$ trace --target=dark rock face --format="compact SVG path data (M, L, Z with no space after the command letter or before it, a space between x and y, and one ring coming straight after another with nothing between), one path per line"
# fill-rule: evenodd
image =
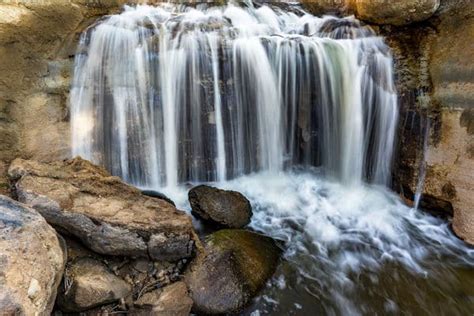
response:
M193 211L202 218L206 220L215 222L222 225L233 228L240 228L245 226L250 223L252 212L250 202L241 193L233 191L227 191L204 185L200 185L191 189L188 194L189 200Z
M151 190L143 190L142 193L144 195L156 198L163 200L173 205L174 206L176 206L174 202L172 200L162 193L157 191Z
M126 282L111 272L104 264L97 260L89 258L82 258L69 264L66 270L63 289L58 298L58 305L62 311L69 312L81 312L92 308L98 306L113 302L125 297L131 293L131 286Z
M9 176L15 187L15 192L19 200L38 210L48 222L63 232L77 237L88 247L98 253L108 255L151 257L156 260L167 260L172 261L193 256L194 233L190 217L183 212L179 211L167 202L143 195L140 191L122 182L119 178L110 176L105 170L79 158L47 164L18 159L13 162L9 169Z
M247 305L251 299L264 285L274 272L281 252L273 239L251 232L243 230L221 230L209 236L207 240L206 255L202 258L197 258L185 280L188 284L191 296L194 302L193 311L199 314L220 314L237 312Z
M64 245L62 240L38 212L5 196L0 196L0 315L50 315L55 301L58 286L62 277L66 260Z

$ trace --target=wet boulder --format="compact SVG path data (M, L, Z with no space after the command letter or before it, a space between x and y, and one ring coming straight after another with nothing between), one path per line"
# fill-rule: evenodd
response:
M124 183L117 177L112 176L102 168L80 158L48 163L16 159L11 165L8 172L14 187L18 200L36 209L52 225L62 232L76 237L89 248L98 253L105 255L148 257L154 260L174 261L193 256L194 240L195 235L190 217L165 201L144 195L137 189Z
M58 298L58 305L61 310L65 312L80 312L109 303L114 302L131 294L131 285L111 272L102 262L91 258L81 258L68 264L64 278L62 290Z
M203 219L209 221L214 222L227 227L234 228L240 228L249 224L252 214L251 204L245 196L238 192L232 191L228 191L204 185L200 185L191 189L188 194L189 201L193 212Z
M276 268L281 251L273 239L259 234L244 230L236 230L225 229L208 236L204 255L195 260L185 278L189 288L191 297L194 302L193 311L199 314L220 314L237 312L247 305L273 274Z
M50 315L56 298L57 290L62 277L66 260L64 242L38 212L7 197L0 195L0 315Z

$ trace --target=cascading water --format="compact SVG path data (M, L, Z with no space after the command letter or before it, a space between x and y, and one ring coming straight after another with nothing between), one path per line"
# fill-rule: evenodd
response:
M255 211L250 227L286 242L285 258L271 284L244 314L381 314L406 312L410 314L464 314L472 312L474 251L452 236L447 223L407 207L382 185L389 183L398 111L390 51L381 38L352 18L315 17L298 10L292 12L266 6L256 8L250 3L244 6L192 7L170 5L126 7L123 13L105 18L83 33L76 59L74 83L71 92L71 114L73 137L73 153L105 166L114 174L137 186L162 190L173 198L180 208L187 209L185 182L217 182L213 185L243 192L251 201Z
M394 133L397 122L397 99L392 80L392 59L383 41L353 19L318 18L307 15L299 16L264 6L258 9L230 6L223 8L210 8L204 11L172 6L127 8L124 13L109 17L83 35L76 65L74 85L71 94L73 135L73 154L82 156L104 165L113 173L138 186L147 187L173 186L185 182L225 180L257 171L279 171L296 164L324 165L329 172L345 183L358 183L364 178L377 183L389 182Z

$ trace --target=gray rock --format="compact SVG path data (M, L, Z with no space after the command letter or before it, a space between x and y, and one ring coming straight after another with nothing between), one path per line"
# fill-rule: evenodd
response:
M188 196L193 212L205 220L212 221L231 228L240 228L249 224L252 214L251 205L247 198L240 193L239 192L223 190L204 185L200 185L191 189L188 194Z
M39 211L47 221L61 231L79 238L86 246L98 253L108 255L139 256L148 257L150 253L154 260L176 260L192 256L195 235L190 217L165 201L143 195L139 190L124 183L119 178L110 176L105 170L79 158L51 163L43 163L18 159L13 162L9 169L9 176L14 184L18 199Z
M7 197L0 195L0 315L50 315L56 298L57 290L63 274L66 257L63 242L53 229L38 212Z

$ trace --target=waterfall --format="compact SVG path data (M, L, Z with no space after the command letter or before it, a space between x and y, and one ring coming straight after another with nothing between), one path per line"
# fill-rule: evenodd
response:
M124 12L102 19L82 34L75 64L74 79L70 97L71 109L73 155L79 155L105 167L128 182L141 187L172 187L184 182L222 181L258 171L278 172L296 165L322 166L328 175L350 186L365 181L380 184L389 184L398 110L392 70L392 57L383 40L353 18L315 17L299 10L284 11L276 7L231 4L220 7L192 7L164 4L157 6L125 7Z
M76 56L73 85L70 93L73 153L105 166L111 173L138 187L159 189L176 203L178 209L190 211L187 182L215 181L214 186L241 192L250 200L253 210L251 229L282 241L285 256L269 285L242 315L299 315L472 314L472 273L474 265L474 251L454 237L447 222L408 207L384 185L390 184L392 155L398 118L397 94L394 85L391 53L382 38L353 18L315 17L287 3L284 11L275 6L260 6L236 1L226 6L199 6L167 5L126 7L122 13L101 19L82 34ZM423 184L424 162L420 167L417 204ZM426 152L430 127L427 121L424 146Z

